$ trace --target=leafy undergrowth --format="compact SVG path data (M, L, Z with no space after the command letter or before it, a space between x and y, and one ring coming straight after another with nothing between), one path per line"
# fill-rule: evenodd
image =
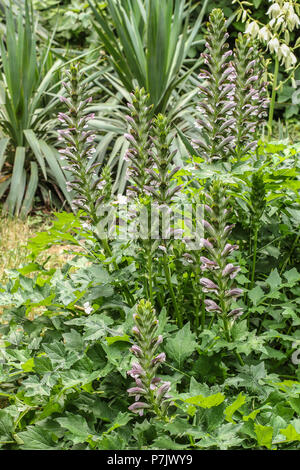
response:
M299 288L299 146L289 148L283 143L268 144L266 157L262 153L257 165L262 164L267 203L260 221L255 276L251 277L253 265L249 259L250 200L254 201L249 180L252 170L246 162L233 173L230 188L233 203L232 220L236 225L230 241L239 244L235 257L241 268L234 280L244 293L237 306L243 308L243 314L235 321L229 317L230 342L224 333L222 324L215 313L207 311L205 317L198 298L202 295L200 284L195 282L196 266L185 259L186 248L177 240L168 257L170 276L168 285L163 270L165 257L162 250L155 252L151 271L147 272L147 260L137 243L114 241L110 244L110 256L106 254L91 230L82 227L81 214L59 213L51 228L37 234L29 243L27 263L6 270L6 278L0 286L0 304L3 310L0 323L0 445L3 450L14 449L169 449L300 449ZM132 331L137 302L149 295L146 288L150 273L153 279L152 297L159 323L158 332L164 338L157 350L162 360L158 374L164 383L170 383L168 412L163 420L146 408L142 416L135 414L128 409L135 401L126 391L135 384L128 372L135 361L131 348L135 340ZM57 264L47 259L48 254L64 247L72 247ZM174 311L170 287L175 291L184 325L180 327ZM209 174L210 168L199 166L197 170L205 179L205 171ZM179 176L179 180L185 176L186 168Z
M180 330L168 316L165 307L158 313L159 331L164 337L164 349L168 360L161 366L160 376L171 383L170 395L172 400L166 422L149 415L137 417L127 410L133 399L128 397L125 390L133 384L127 373L132 361L131 344L132 314L134 310L123 301L115 275L108 273L104 266L93 264L85 256L77 255L59 269L45 269L35 261L17 270L10 270L10 279L0 293L1 304L6 306L1 325L0 398L0 444L3 449L255 449L300 449L300 384L296 377L281 375L280 364L289 360L290 343L296 338L280 333L280 326L273 324L269 330L258 336L247 329L247 321L243 320L233 326L232 332L237 350L243 355L245 363L242 367L216 327L205 329L198 335L192 331L188 322ZM58 236L58 223L51 233L45 232L36 238L35 247ZM300 279L300 274L293 270L287 273L285 287L293 288ZM271 347L274 341L280 340L282 347L279 351ZM86 309L87 302L93 307ZM274 275L270 282L276 282Z

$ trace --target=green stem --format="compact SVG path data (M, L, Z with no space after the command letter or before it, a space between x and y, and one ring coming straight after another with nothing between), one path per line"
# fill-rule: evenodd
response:
M148 254L148 261L147 265L148 269L148 273L149 291L149 299L152 305L154 304L153 301L153 287L152 268L152 260L151 247Z
M268 127L268 137L270 140L272 133L272 129L274 112L276 96L277 90L276 90L278 78L279 66L279 61L277 55L275 58L275 65L273 82L271 100L269 112Z
M201 324L201 330L202 332L205 328L206 311L205 306L204 300L205 298L205 294L202 294L202 307Z
M175 294L173 288L171 279L170 270L168 264L168 259L166 254L164 254L163 260L164 270L167 282L172 300L175 311L178 324L179 328L182 328L183 324L182 317L178 307Z
M300 234L298 234L295 239L290 250L288 255L285 261L282 266L281 271L280 269L280 274L282 274L286 267L294 250L297 245L299 240Z
M254 237L253 250L253 254L252 269L251 276L250 289L252 289L254 285L255 275L256 267L257 253L258 235L258 228L259 227L255 226L254 231Z
M228 342L232 342L232 338L231 336L229 327L228 322L227 315L223 315L223 319L224 329L225 335ZM235 354L241 366L244 366L244 362L240 355L237 351L234 351Z

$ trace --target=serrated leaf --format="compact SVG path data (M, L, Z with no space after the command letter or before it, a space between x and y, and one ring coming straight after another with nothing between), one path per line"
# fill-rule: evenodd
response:
M11 433L13 430L14 425L12 417L4 410L0 410L0 441L11 440Z
M254 287L256 288L251 289L248 293L249 298L250 298L253 303L254 306L256 306L262 298L263 298L264 294L263 290L258 286Z
M17 434L18 436L23 442L22 448L28 450L52 450L57 448L51 437L51 434L43 429L43 427L39 425L29 426L26 431L21 432Z
M254 429L257 437L257 441L260 446L263 446L269 448L267 449L271 449L273 433L273 427L271 426L265 426L258 424L254 423Z
M155 449L175 450L186 450L186 444L179 444L177 443L172 439L168 436L159 436L158 438L154 440L153 444L151 447Z
M232 418L233 414L246 402L246 396L241 393L240 393L234 402L230 405L226 407L225 412L225 419L228 421L233 423L234 421Z
M56 418L56 420L63 428L67 429L70 433L83 439L84 440L92 433L88 426L87 422L86 421L83 416L73 414L69 412L66 412L65 416L60 418Z
M287 280L287 282L293 284L299 281L300 281L300 274L295 267L290 270L285 272L283 275Z
M272 270L272 271L266 280L266 282L270 287L271 289L275 289L280 286L282 282L281 278L276 267L276 269Z
M243 417L243 421L247 422L249 419L250 421L250 419L254 421L254 419L255 419L257 415L261 410L257 409L259 410L255 410L250 413L251 414L245 415Z
M190 404L198 406L202 408L209 408L220 405L225 399L225 396L221 393L217 393L206 397L202 395L199 395L185 399L184 402Z
M35 363L34 362L34 358L31 358L26 361L26 362L21 365L23 370L26 372L31 372L34 368Z
M175 360L179 367L181 367L186 359L196 350L197 344L195 341L195 334L191 332L189 322L183 328L176 333L175 337L169 338L166 342L165 350L168 357Z
M119 336L107 337L105 338L107 342L108 345L114 344L116 342L127 342L131 343L130 338L128 335L122 335L124 336Z
M62 335L67 349L78 351L82 351L84 348L84 342L81 334L79 334L76 330L72 329L71 330L71 331Z
M286 441L283 442L285 442L300 441L300 433L298 433L292 424L289 424L287 428L283 429L280 429L280 433L284 435L286 437Z
M119 412L113 423L109 428L104 434L108 434L120 427L124 426L130 421L134 418L128 413Z

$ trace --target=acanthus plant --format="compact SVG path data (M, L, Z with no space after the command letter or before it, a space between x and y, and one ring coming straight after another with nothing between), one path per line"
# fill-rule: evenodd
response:
M162 381L157 375L157 370L161 364L165 361L166 357L165 352L158 353L156 352L163 340L163 336L157 334L159 323L155 315L155 311L149 301L141 300L136 308L136 312L133 316L135 325L132 330L135 337L135 343L130 349L137 359L132 364L131 369L127 372L135 381L135 386L128 389L129 396L135 396L135 402L129 406L129 410L142 416L145 411L150 411L155 414L158 418L167 421L166 413L170 404L170 398L168 394L171 386L170 382Z
M267 91L266 87L267 85L263 80L263 69L260 64L259 54L259 50L254 42L251 42L247 36L239 34L235 44L236 46L234 53L234 63L236 71L236 78L235 99L236 105L234 109L235 129L235 154L238 161L250 150L254 150L257 146L258 133L267 116L266 108L268 107Z
M236 42L235 51L230 50L227 41L229 37L223 12L219 9L214 9L210 15L206 40L206 50L202 55L207 69L201 70L199 78L205 81L203 85L199 85L201 100L198 107L204 117L197 120L196 127L200 128L202 133L201 139L195 139L194 144L202 149L200 154L209 163L216 161L226 162L235 159L239 160L258 144L253 137L258 127L263 121L266 116L265 108L267 107L266 94L266 85L262 80L262 70L259 65L257 48L246 38L239 37Z
M235 123L233 116L233 110L235 106L234 97L236 72L232 62L230 60L232 53L227 42L229 35L226 29L225 20L223 13L220 9L214 9L209 17L208 30L206 38L206 50L202 55L207 69L202 69L198 79L204 80L204 86L199 84L201 99L198 108L203 118L198 119L196 126L202 130L203 138L194 140L194 143L201 148L201 153L207 162L212 162L215 160L227 161L232 152L234 138L233 133L233 127Z
M148 209L147 232L141 242L142 250L146 257L146 274L148 287L146 291L147 296L153 303L153 259L156 255L158 247L163 253L163 266L178 324L182 327L182 319L172 284L167 249L170 245L170 238L177 233L173 226L172 207L176 193L181 190L181 186L173 184L173 178L179 169L173 162L176 151L170 150L174 137L171 133L170 123L166 117L160 114L156 118L151 118L152 107L149 103L149 97L143 89L136 89L132 95L132 102L127 104L131 114L125 117L129 123L129 131L125 136L130 143L130 147L127 153L126 160L130 162L128 176L130 183L126 194L130 196L134 195L135 209L132 215L137 217L139 203ZM160 227L160 218L155 216L161 213L168 221L168 227L163 227L164 219Z
M152 122L152 110L153 106L149 103L149 93L148 95L142 87L142 89L136 88L134 92L130 94L131 96L131 101L127 105L131 113L125 117L128 123L128 133L125 134L125 138L129 141L130 147L126 153L125 160L130 164L127 172L127 176L132 185L127 188L127 194L129 197L132 192L143 193L145 185L149 184L151 178L147 172L147 171L152 165L150 154L151 141L149 133Z
M92 130L88 130L88 122L95 117L93 113L87 114L86 109L88 105L92 101L92 97L88 95L87 85L83 82L83 73L80 69L79 64L71 65L70 71L66 71L67 82L63 82L65 90L65 96L60 97L61 101L68 107L66 113L59 112L58 119L65 127L62 129L58 130L60 143L62 147L59 151L62 160L66 162L64 169L68 171L70 176L70 181L67 182L67 191L75 193L72 203L73 210L81 209L83 212L82 218L86 220L82 228L91 228L95 229L102 217L98 213L100 204L108 203L111 198L112 185L110 171L108 167L103 168L101 176L96 172L101 163L93 162L93 155L96 153L94 141L96 137ZM109 247L104 239L105 248L109 253Z
M233 226L229 221L230 207L229 209L230 201L226 193L226 188L217 178L212 182L210 191L206 196L205 213L206 215L203 221L204 228L208 236L202 240L203 246L207 256L200 256L201 268L203 275L199 281L202 286L203 292L209 295L204 301L205 307L207 312L211 312L221 318L226 339L230 343L232 340L230 326L231 319L235 320L243 313L243 309L236 304L236 299L242 295L243 291L234 285L234 280L241 268L234 264L229 256L238 248L238 245L229 243L229 239ZM237 354L240 363L243 364L241 357Z

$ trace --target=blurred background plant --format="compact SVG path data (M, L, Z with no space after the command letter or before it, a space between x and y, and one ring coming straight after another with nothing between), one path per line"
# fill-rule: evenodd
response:
M192 23L191 17L199 5L199 1L194 5L189 0L168 0L163 3L157 0L145 0L141 1L127 0L123 2L116 0L108 0L106 10L93 1L89 2L93 11L94 17L93 23L103 48L102 59L101 79L96 82L100 89L108 91L109 97L100 106L93 106L93 110L97 114L92 126L105 137L99 147L99 157L106 161L114 171L115 182L114 191L123 193L126 183L126 172L127 166L124 156L129 146L124 137L126 126L123 116L126 104L130 99L129 93L137 86L145 89L150 96L150 102L153 106L153 114L160 112L167 113L171 122L188 135L193 132L194 124L192 117L195 110L195 99L197 91L195 87L195 70L200 62L199 57L192 59L188 57L189 50L200 42L198 35L208 4L207 0L201 3L201 8ZM179 150L176 163L181 164L185 153L181 142L177 137L173 145Z
M272 132L276 95L279 90L283 91L283 87L291 81L293 91L291 94L292 104L286 111L286 117L290 117L299 112L300 101L298 96L300 91L295 89L297 88L296 77L296 73L299 67L299 63L297 64L296 50L300 47L300 40L297 36L297 30L300 26L300 5L298 1L270 0L267 11L263 22L252 17L251 3L245 1L233 0L233 3L238 5L237 18L246 23L245 33L253 39L257 39L260 43L264 45L274 61L273 73L267 71L270 64L270 59L265 60L266 74L266 81L268 80L272 88L268 125L268 134L271 138ZM281 65L286 74L281 80L279 76L279 66ZM265 21L268 16L268 22Z
M69 198L65 185L65 178L54 150L49 144L53 138L53 122L50 117L55 110L59 101L56 94L59 89L59 76L58 71L61 61L54 59L50 51L51 41L39 48L36 42L35 27L33 20L33 13L25 1L24 19L22 10L16 18L11 10L7 8L5 17L6 31L4 38L1 42L1 61L0 84L1 95L0 112L0 120L2 131L0 146L0 169L1 173L0 188L0 197L6 197L3 208L7 213L25 216L31 209L38 190L43 201L46 205L51 200L61 207Z

